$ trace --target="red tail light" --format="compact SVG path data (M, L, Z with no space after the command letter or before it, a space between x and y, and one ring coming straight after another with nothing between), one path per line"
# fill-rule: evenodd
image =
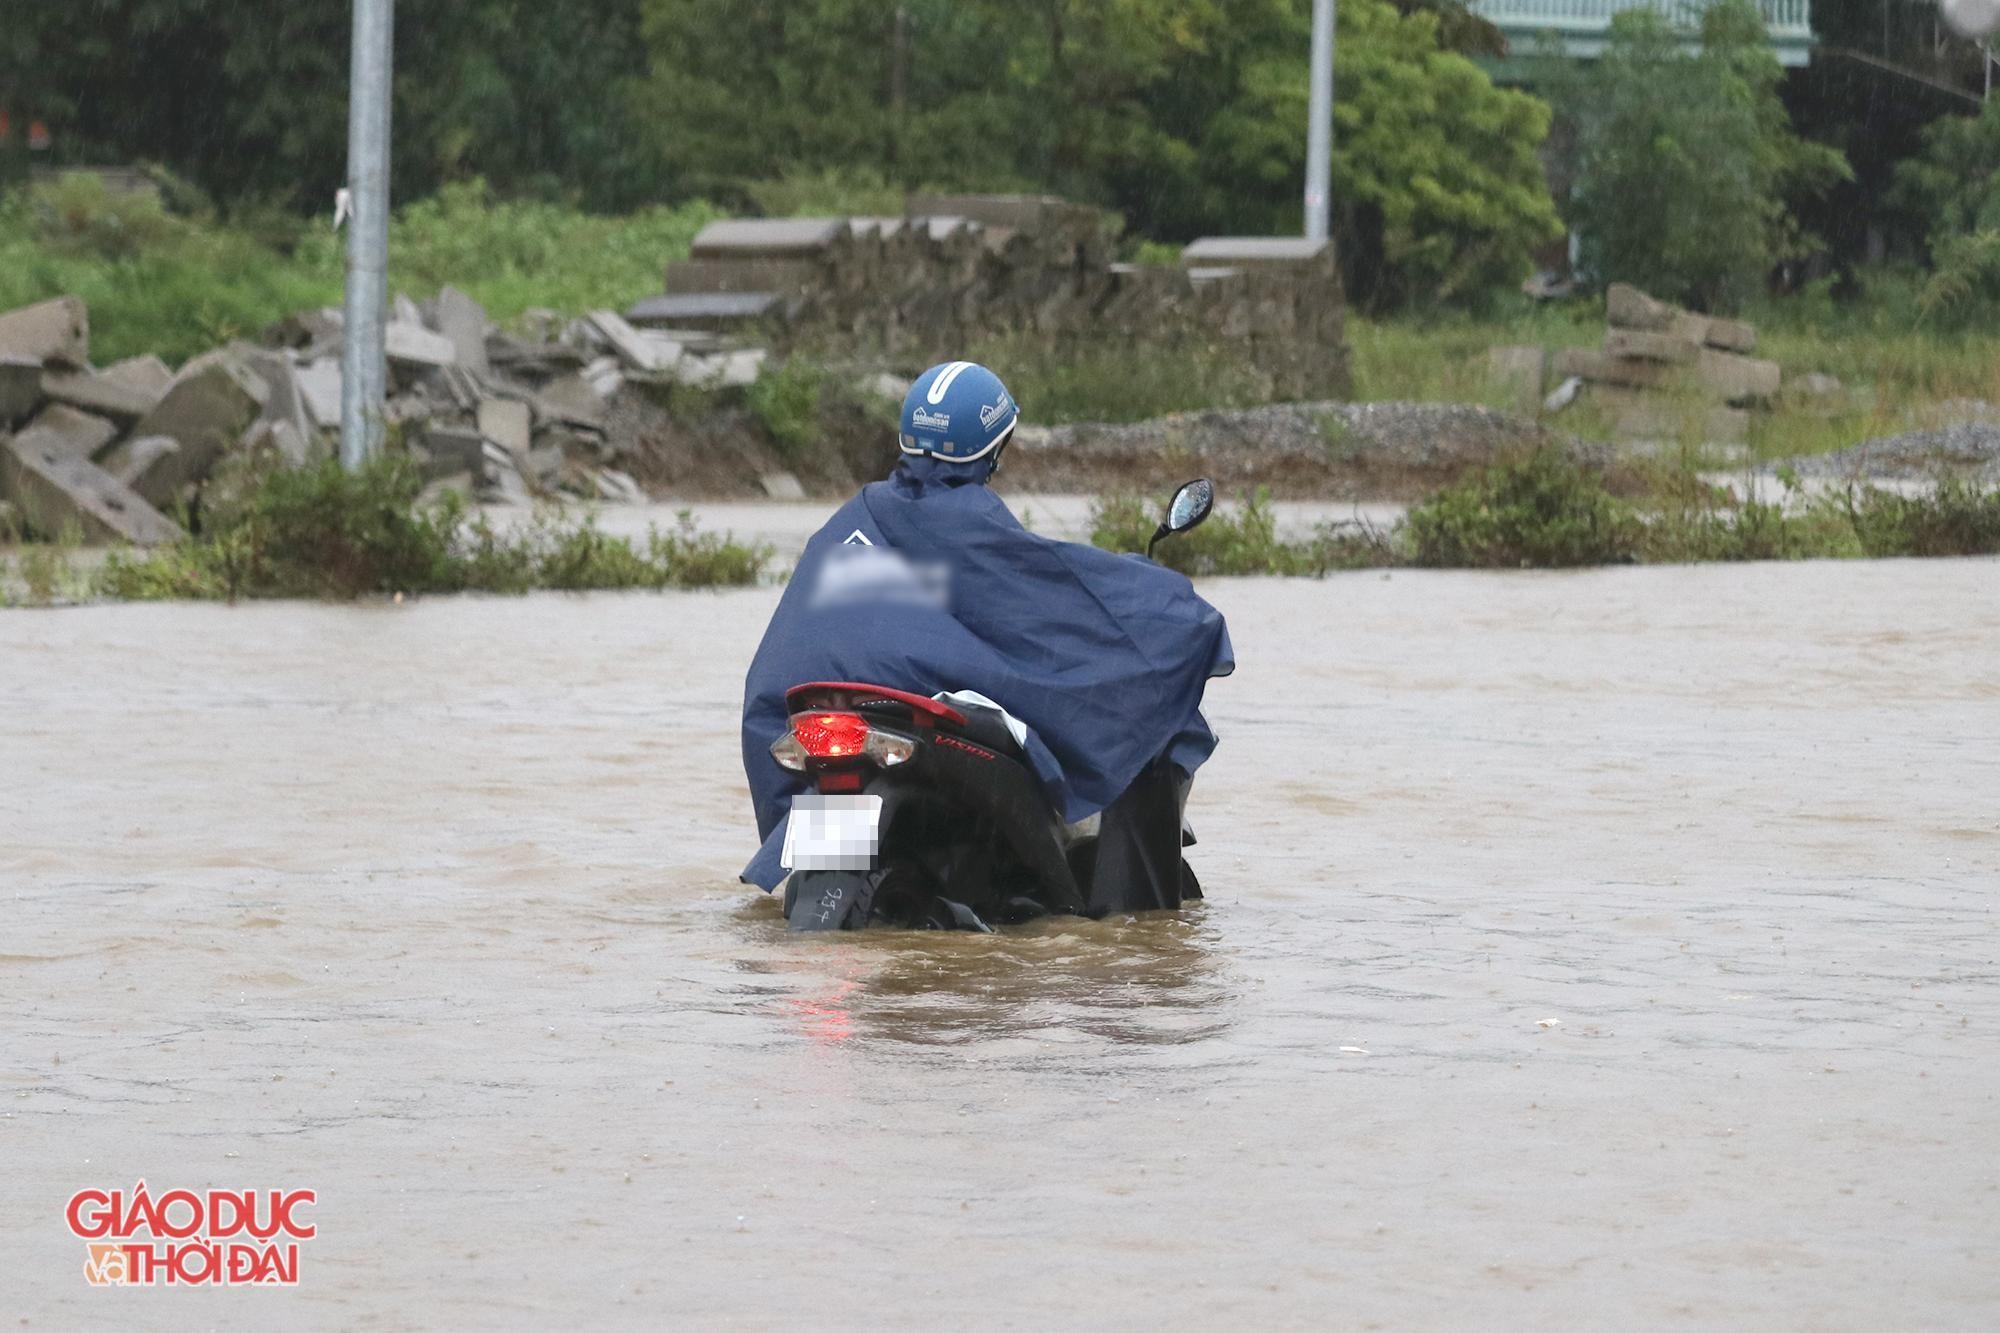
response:
M870 729L867 720L855 713L817 712L797 715L792 719L792 732L808 756L823 759L852 757L862 754L866 748Z

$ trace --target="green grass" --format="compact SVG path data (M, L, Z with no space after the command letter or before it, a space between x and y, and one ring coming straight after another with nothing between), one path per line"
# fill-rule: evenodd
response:
M1687 462L1657 466L1645 493L1630 499L1612 494L1601 475L1555 450L1539 450L1478 471L1431 494L1386 531L1353 524L1321 525L1304 539L1279 539L1265 496L1258 494L1236 513L1218 513L1193 532L1160 544L1158 559L1191 575L1322 575L1334 570L1389 566L1471 569L1567 568L1626 563L1674 563L1821 558L1939 557L2000 554L2000 490L1946 475L1918 496L1860 485L1807 497L1791 492L1780 502L1746 500L1702 482ZM1157 518L1140 500L1115 496L1093 511L1093 542L1108 550L1143 551Z
M467 509L455 492L430 505L418 502L423 479L405 455L388 454L355 474L330 461L308 469L242 473L210 488L216 498L203 509L200 530L172 546L146 552L112 552L92 575L89 592L121 600L285 598L350 599L367 595L558 590L694 588L754 584L771 551L739 545L725 535L698 532L686 513L674 531L651 530L641 542L603 532L593 519L544 509L523 527L502 529Z
M148 198L110 196L97 180L73 179L0 199L0 311L67 293L81 296L91 308L93 358L100 364L151 351L176 364L232 338L249 337L296 310L341 304L345 240L322 219L236 227L169 214ZM664 263L685 256L694 233L718 214L706 204L651 209L620 217L590 215L547 203L498 200L476 183L452 187L398 212L391 231L391 287L423 299L447 282L466 290L502 322L533 306L573 313L600 306L619 307L660 290Z
M1912 276L1884 271L1861 275L1862 296L1837 303L1823 287L1761 303L1743 315L1758 329L1757 356L1778 361L1789 386L1816 372L1838 377L1847 392L1836 404L1811 404L1794 397L1752 418L1748 443L1754 457L1775 459L1823 453L1921 425L1932 406L1951 399L1979 399L2000 404L2000 329L1981 331L1941 326L1923 319ZM1356 401L1444 401L1511 407L1485 371L1485 351L1499 345L1539 345L1552 352L1565 347L1599 345L1604 332L1602 301L1593 299L1534 304L1523 299L1503 304L1494 316L1372 321L1350 316L1348 328ZM1588 439L1609 439L1610 419L1580 404L1548 422L1553 428ZM1698 436L1706 405L1689 399L1683 436Z
M1114 338L1096 346L1057 345L1039 334L1007 334L984 338L965 354L1000 371L1028 421L1040 425L1074 422L1124 422L1144 420L1184 411L1251 406L1271 400L1265 377L1255 367L1225 347L1142 348Z

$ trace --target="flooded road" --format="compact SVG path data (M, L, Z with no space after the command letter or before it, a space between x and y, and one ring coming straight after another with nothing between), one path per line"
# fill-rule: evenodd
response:
M1058 924L1004 934L787 937L773 904L731 881L752 845L734 735L742 671L777 594L547 596L360 606L130 606L0 614L0 1306L9 1327L139 1326L294 1327L778 1327L1993 1328L2000 1311L2000 562L1936 561L1212 581L1242 666L1209 692L1222 745L1190 804L1209 902L1178 917ZM62 1213L72 1191L148 1185L317 1189L297 1290L93 1291Z

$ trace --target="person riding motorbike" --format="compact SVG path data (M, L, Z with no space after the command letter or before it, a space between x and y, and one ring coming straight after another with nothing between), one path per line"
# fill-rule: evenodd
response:
M809 540L747 673L740 741L762 845L741 876L770 892L787 877L781 856L791 800L804 789L800 777L772 763L771 746L787 729L786 691L804 681L859 681L989 706L1003 712L1053 810L1073 826L1103 812L1104 836L1113 839L1121 812L1157 806L1163 791L1176 820L1189 778L1217 744L1199 709L1206 680L1233 671L1233 653L1223 616L1180 574L1139 557L1032 534L988 486L1020 421L1019 407L997 374L969 361L934 365L914 382L901 409L898 462L888 479L866 485ZM1145 901L1096 904L1105 910L1179 905L1179 875Z

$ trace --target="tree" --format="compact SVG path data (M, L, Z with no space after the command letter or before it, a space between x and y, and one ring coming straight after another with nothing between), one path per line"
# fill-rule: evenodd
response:
M1624 280L1707 311L1734 308L1762 288L1777 263L1809 253L1814 242L1798 227L1787 197L1820 192L1851 175L1838 151L1797 138L1777 92L1781 73L1756 10L1742 0L1726 0L1704 12L1700 49L1691 55L1663 18L1651 9L1628 10L1614 18L1603 58L1588 65L1555 67L1546 75L1562 114L1575 127L1569 219L1579 234L1585 272L1602 281Z
M226 205L263 199L298 209L326 207L345 175L350 0L293 0L280 4L224 4L214 0L72 0L11 13L0 65L0 104L29 108L50 121L69 160L151 160L187 177ZM600 204L630 203L651 184L645 169L650 140L627 116L626 85L642 71L645 56L638 38L639 0L401 0L397 7L393 194L402 200L430 193L444 180L483 176L512 193L563 190Z
M1924 218L1933 273L1920 298L1926 315L1965 314L2000 301L2000 100L1987 102L1979 116L1945 116L1925 129L1923 153L1898 165L1895 192L1897 201Z
M681 188L728 198L748 193L752 177L846 167L910 187L1047 190L1118 209L1144 235L1181 241L1206 232L1297 232L1305 154L1310 0L914 0L897 7L861 0L647 0L646 32L654 69L643 96L649 119L673 128L666 150ZM1346 0L1341 4L1334 187L1358 291L1373 304L1469 299L1523 276L1531 247L1561 232L1536 153L1549 125L1548 107L1524 93L1497 89L1470 60L1441 48L1435 13L1400 14L1384 0Z

